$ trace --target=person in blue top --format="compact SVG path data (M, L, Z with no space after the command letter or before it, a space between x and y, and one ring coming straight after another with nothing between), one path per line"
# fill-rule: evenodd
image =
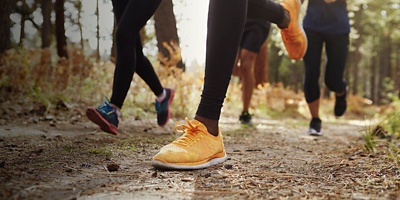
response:
M335 92L336 101L335 99L334 113L337 117L342 116L345 112L347 107L347 103L346 99L348 91L347 83L343 77L348 53L350 26L347 8L347 4L345 0L309 0L305 17L303 21L303 27L307 35L308 45L306 53L303 59L305 66L304 91L305 96L312 118L309 127L308 134L318 136L322 135L321 128L322 123L319 114L319 104L320 92L319 81L321 65L321 56L324 46L326 51L325 78L324 76L325 83L329 90Z

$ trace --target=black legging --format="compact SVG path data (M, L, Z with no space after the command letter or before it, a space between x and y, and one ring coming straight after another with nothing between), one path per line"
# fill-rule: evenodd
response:
M200 103L196 114L203 117L213 120L219 120L221 110L227 90L240 40L243 31L246 18L247 6L247 0L210 0L208 18L208 26L206 48L205 77L203 90Z
M113 8L118 27L116 35L117 58L116 62L116 66L114 74L113 90L110 102L111 103L121 108L131 84L132 78L135 72L143 79L157 97L163 92L163 88L154 70L152 65L147 58L143 54L141 41L139 32L156 10L161 1L162 0L112 0Z
M203 117L213 120L219 120L220 114L231 76L232 70L244 27L247 11L247 5L251 9L255 10L253 14L247 17L257 19L263 19L278 24L282 22L284 18L284 10L280 5L270 0L245 0L210 0L208 19L208 25L206 53L205 80L200 103L196 114Z
M320 91L319 82L321 63L321 57L323 45L325 42L325 47L327 59L325 71L325 85L332 91L339 93L345 91L347 85L345 80L343 80L343 76L348 53L349 38L349 34L337 35L331 35L318 33L310 30L305 29L308 41L308 46L307 51L303 59L305 66L304 92L307 103L310 103L320 98Z
M284 18L284 8L279 4L271 0L248 0L248 9L247 18L254 19L262 19L271 22L275 24L279 24L283 22Z
M248 0L210 0L208 18L208 25L206 55L205 80L201 100L196 114L200 116L214 120L218 120L229 83L233 66L246 19L247 4ZM132 77L135 71L135 66L138 74L151 88L156 95L161 94L162 87L151 65L142 52L142 47L140 41L139 31L153 14L162 0L113 0L114 11L117 21L118 26L116 38L117 46L117 62L114 77L113 94L111 98L111 103L121 107L128 91ZM262 19L276 23L282 23L284 14L283 8L276 3L270 0L249 0L249 8L254 9L254 14L248 17Z

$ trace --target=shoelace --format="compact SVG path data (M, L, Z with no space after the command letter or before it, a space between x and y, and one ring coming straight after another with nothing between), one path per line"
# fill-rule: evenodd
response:
M185 122L186 121L188 125L183 124L179 124L174 127L174 130L179 133L183 133L184 134L173 142L175 143L185 145L189 144L191 142L195 141L195 139L197 135L198 132L202 132L201 131L198 127L198 125L193 125L188 118L185 118Z
M111 106L109 102L110 102L109 98L108 97L104 97L106 98L106 102L105 100L99 107L98 105L98 109L104 111L105 114L109 115L115 112L119 120L120 117L122 117L122 114L117 111L116 109Z

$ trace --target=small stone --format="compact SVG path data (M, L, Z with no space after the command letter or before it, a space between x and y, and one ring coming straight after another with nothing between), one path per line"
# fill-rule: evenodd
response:
M223 166L227 169L232 169L233 167L233 165L229 164L227 164Z
M109 172L113 172L118 171L119 167L119 165L114 163L111 163L107 165L107 169Z

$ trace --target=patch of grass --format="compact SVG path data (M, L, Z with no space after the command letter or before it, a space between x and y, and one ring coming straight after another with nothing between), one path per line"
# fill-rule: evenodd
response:
M399 146L395 143L389 143L388 148L387 156L389 160L390 160L394 161L396 165L399 165L400 163L400 150Z
M383 116L381 116L382 120L380 122L378 126L382 127L382 129L386 131L388 135L390 135L394 137L399 137L400 135L400 100L398 99L394 99L393 102L386 106L385 105Z
M133 144L130 142L123 142L121 146L121 149L124 150L128 150L132 151L137 150L137 147Z
M110 150L106 147L103 147L99 148L94 148L89 150L90 153L99 155L103 155L109 157L111 157L113 155L111 150Z
M377 141L375 139L375 135L371 129L371 127L370 126L366 126L366 127L363 134L362 132L361 135L365 143L364 144L364 148L369 152L375 152L375 147L377 143Z
M228 131L227 130L224 134L227 136L238 138L247 137L252 134L252 130L254 130L254 128L249 126L242 126L240 127L242 128Z
M64 146L63 149L65 151L68 153L74 152L72 151L75 149L77 148L71 144L68 144Z

